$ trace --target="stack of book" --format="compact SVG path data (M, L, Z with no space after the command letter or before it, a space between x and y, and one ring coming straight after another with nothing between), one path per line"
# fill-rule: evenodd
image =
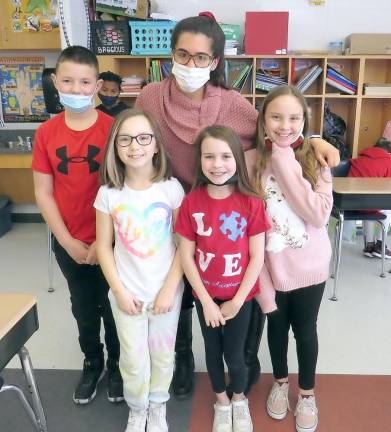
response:
M322 72L322 67L318 65L313 65L313 66L306 70L302 76L300 77L296 83L296 87L303 93L307 90L316 79Z
M125 97L133 96L137 96L140 93L144 79L135 75L131 75L133 76L125 77L122 79L121 90L120 96Z
M258 69L256 73L256 82L255 86L256 90L267 92L268 92L273 88L278 86L281 85L287 84L287 81L281 77L271 75L271 74L266 71L262 69Z
M364 84L364 93L365 95L378 96L391 96L391 84L387 84L385 83L379 84L368 83Z
M339 90L344 93L352 95L357 93L357 83L352 81L335 69L329 65L327 67L326 80L327 84Z
M229 86L236 90L242 92L245 88L247 92L252 92L252 64L241 60L227 60L225 65L226 67L225 71L226 81Z
M170 60L162 60L154 59L156 60L151 60L149 74L149 81L152 82L158 82L163 80L164 79L171 73L172 63Z

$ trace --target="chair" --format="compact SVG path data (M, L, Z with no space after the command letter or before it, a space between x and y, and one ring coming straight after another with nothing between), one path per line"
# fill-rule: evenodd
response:
M354 221L358 220L365 221L374 221L380 224L382 236L382 268L380 277L385 277L385 272L384 270L385 262L386 234L383 222L386 218L386 215L378 211L366 213L364 211L354 210L344 211L334 207L332 208L331 216L337 220L334 236L334 244L332 260L332 270L331 277L334 278L334 293L330 300L337 301L337 291L342 243L342 238L344 221ZM332 169L332 175L335 177L345 177L348 175L350 168L350 160L342 160L338 166ZM365 234L364 237L364 248L366 243Z

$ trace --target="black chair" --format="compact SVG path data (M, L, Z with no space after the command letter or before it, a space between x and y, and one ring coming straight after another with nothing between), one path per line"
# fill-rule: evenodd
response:
M334 234L334 244L332 260L332 270L331 277L334 278L334 294L329 300L337 301L337 295L336 297L338 281L340 261L342 245L342 238L344 221L355 221L359 220L364 221L374 221L378 223L380 227L382 235L382 268L380 277L385 277L385 273L384 269L385 263L386 234L383 222L386 218L386 215L378 211L370 212L366 213L365 211L354 210L344 211L334 207L332 208L331 216L337 220L336 228ZM345 177L348 175L350 168L350 160L342 160L338 166L332 169L332 173L333 177ZM364 249L366 245L365 232L363 236L364 242Z

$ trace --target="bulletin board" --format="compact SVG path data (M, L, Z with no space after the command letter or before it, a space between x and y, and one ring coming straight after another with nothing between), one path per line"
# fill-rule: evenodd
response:
M5 7L6 19L9 27L12 31L17 33L24 32L59 32L58 7L58 0L1 0L1 4L6 3Z
M44 67L44 57L0 57L0 87L2 111L4 122L39 122L47 120L50 117L46 111L42 87L42 74Z

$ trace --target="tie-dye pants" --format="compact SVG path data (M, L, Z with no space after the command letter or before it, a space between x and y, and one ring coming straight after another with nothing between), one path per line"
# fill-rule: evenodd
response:
M120 343L120 352L119 367L123 379L124 391L124 397L129 407L136 410L147 409L150 402L157 403L166 403L169 398L169 389L173 375L174 361L174 352L177 329L182 297L182 290L180 290L175 299L174 307L169 313L154 315L152 311L152 304L144 303L142 312L137 315L128 315L120 310L111 291L109 296Z

